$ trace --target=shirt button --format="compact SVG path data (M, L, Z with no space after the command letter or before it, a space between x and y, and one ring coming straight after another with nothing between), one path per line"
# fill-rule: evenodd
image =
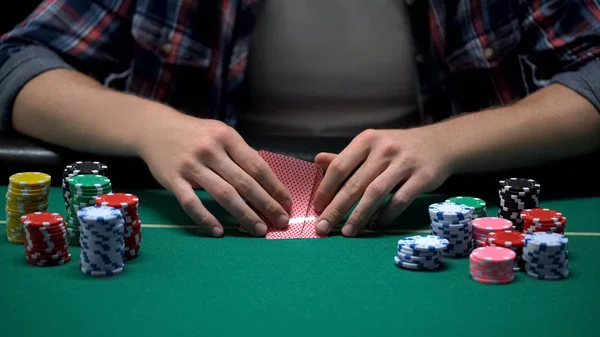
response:
M493 57L495 53L493 49L491 48L486 48L484 51L484 56L488 59L492 58Z
M415 57L416 62L419 64L421 64L425 62L425 60L422 54L417 54Z
M161 51L165 54L170 54L172 47L173 46L169 43L166 43L161 46Z

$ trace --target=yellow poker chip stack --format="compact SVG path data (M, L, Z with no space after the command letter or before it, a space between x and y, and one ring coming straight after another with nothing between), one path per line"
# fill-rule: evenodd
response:
M20 220L21 216L30 213L47 211L48 205L48 199L51 183L51 176L45 173L37 172L24 172L13 174L9 179L8 190L6 196L6 231L8 241L19 244L23 244L25 240L25 233Z

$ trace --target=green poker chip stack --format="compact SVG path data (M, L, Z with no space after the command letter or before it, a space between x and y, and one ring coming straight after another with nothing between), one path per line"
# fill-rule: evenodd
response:
M67 179L71 196L70 206L69 206L67 222L67 238L70 245L79 246L80 228L80 224L77 215L78 211L83 208L96 205L96 199L98 196L112 192L112 185L110 179L103 175L85 174L71 177Z
M464 205L472 209L473 215L473 219L483 217L487 217L487 210L486 203L483 199L475 197L465 196L458 196L447 199L446 202L452 202Z

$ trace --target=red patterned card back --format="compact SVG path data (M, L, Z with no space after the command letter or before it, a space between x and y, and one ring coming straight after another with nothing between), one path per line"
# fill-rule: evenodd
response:
M318 168L312 163L298 159L266 151L259 151L259 155L267 162L274 172L277 177L284 185L288 190L292 197L293 205L290 214L290 222L287 228L280 229L268 224L267 239L281 239L300 238L303 231L306 213L310 204L313 187L318 173Z

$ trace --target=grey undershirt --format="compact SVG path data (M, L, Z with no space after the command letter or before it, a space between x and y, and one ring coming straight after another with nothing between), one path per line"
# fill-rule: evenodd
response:
M354 135L367 128L399 128L419 124L416 96L418 83L410 24L405 2L392 0L265 0L259 11L257 24L250 50L248 76L252 104L250 110L240 114L240 124L259 133L297 135L342 136Z

